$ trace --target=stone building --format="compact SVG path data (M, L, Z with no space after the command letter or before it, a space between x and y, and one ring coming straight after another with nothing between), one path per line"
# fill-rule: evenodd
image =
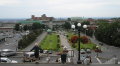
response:
M47 17L46 14L44 14L40 17L35 17L35 15L32 15L31 18L32 20L36 20L47 21L51 21L55 18L51 17Z

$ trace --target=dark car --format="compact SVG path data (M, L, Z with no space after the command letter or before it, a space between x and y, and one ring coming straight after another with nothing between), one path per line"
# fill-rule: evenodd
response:
M49 50L48 53L51 54L54 52L51 50Z
M1 55L0 56L4 57L5 56L11 56L16 55L16 51L9 49L5 49L1 50L1 54L0 52Z
M102 52L100 49L95 49L95 52L103 53Z

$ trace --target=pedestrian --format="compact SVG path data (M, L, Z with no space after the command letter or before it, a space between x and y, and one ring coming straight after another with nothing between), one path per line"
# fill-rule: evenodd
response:
M33 51L34 49L34 55L36 59L40 59L39 56L39 50L42 50L38 45L36 42L35 45L30 51Z
M113 58L114 60L114 64L118 64L118 59L115 54Z
M61 61L63 64L66 63L67 55L68 51L66 47L65 46L61 55Z
M88 55L84 61L84 64L89 65L90 63L90 59Z
M84 65L84 61L86 57L84 56L83 57L82 55L81 60Z

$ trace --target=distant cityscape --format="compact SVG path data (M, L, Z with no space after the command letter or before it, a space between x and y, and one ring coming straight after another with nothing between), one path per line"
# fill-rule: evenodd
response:
M0 18L0 22L15 22L25 20L30 18ZM84 17L85 19L89 18L98 19L107 19L116 18L120 18L120 17ZM57 17L59 18L55 18L58 19L66 19L70 17ZM77 16L76 18L78 18Z

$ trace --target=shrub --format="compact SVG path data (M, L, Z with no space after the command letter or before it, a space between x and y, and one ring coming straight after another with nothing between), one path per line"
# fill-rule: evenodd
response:
M85 36L81 36L81 41L84 45L85 44L89 42L89 39Z
M77 41L79 37L75 35L71 37L70 41L73 43L77 43Z

